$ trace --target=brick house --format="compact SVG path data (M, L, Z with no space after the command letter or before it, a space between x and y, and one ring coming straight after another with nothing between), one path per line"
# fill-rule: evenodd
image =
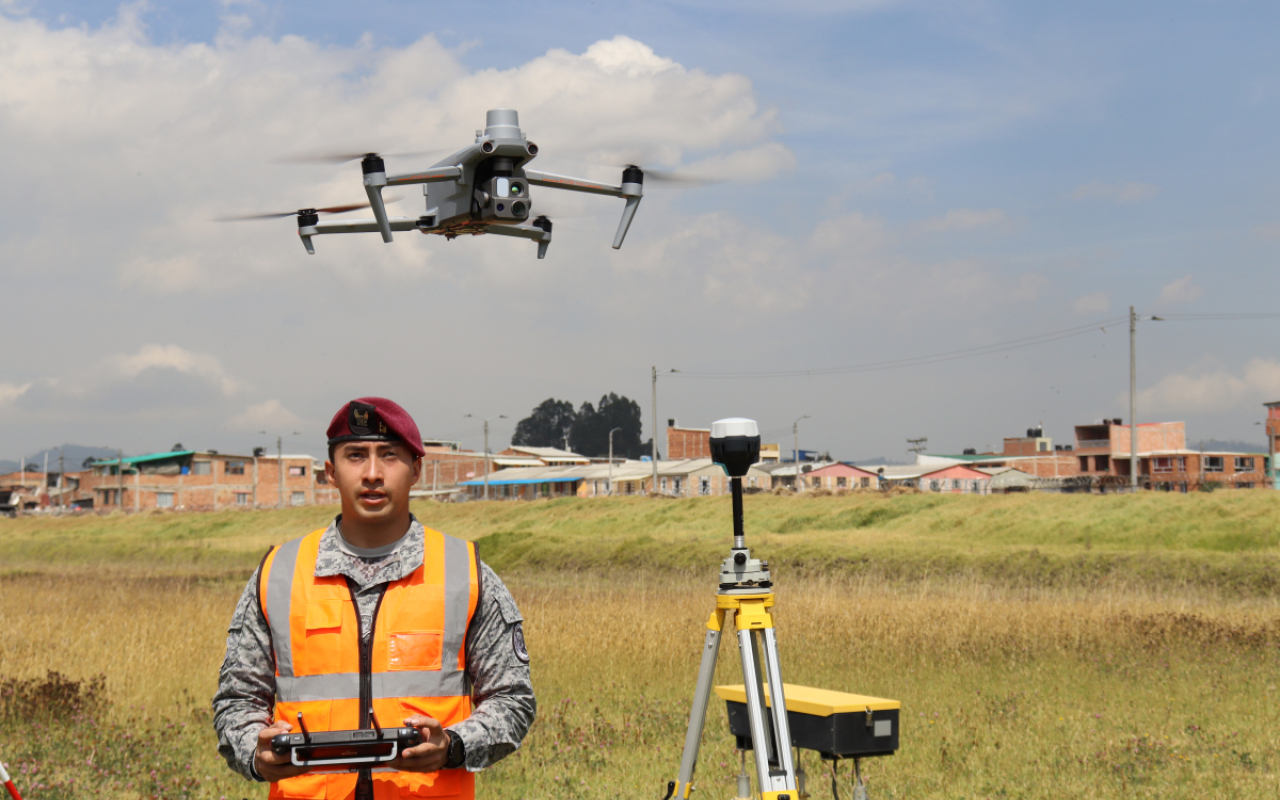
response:
M91 493L93 508L103 510L119 509L129 511L149 509L219 510L225 508L257 508L281 505L305 505L336 500L322 482L318 488L314 460L310 455L248 456L185 450L98 461L80 477L80 492Z
M710 429L684 428L677 425L675 419L669 419L667 430L667 459L674 461L693 459L710 458Z

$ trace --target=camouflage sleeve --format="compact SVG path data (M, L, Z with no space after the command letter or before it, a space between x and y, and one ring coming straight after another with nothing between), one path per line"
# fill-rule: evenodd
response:
M468 719L448 729L462 739L466 753L465 764L467 771L478 772L518 749L536 715L536 702L530 678L529 656L524 643L521 615L507 588L493 571L481 562L481 601L473 617L466 639L466 670L472 682L475 710Z
M268 627L257 597L257 571L254 572L238 603L229 626L225 657L220 670L218 689L213 699L213 722L218 738L218 751L232 769L247 779L261 781L253 766L259 731L271 723L276 687L272 652Z

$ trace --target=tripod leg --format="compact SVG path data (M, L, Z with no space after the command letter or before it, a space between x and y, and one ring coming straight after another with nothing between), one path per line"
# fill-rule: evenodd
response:
M763 678L757 658L753 630L740 628L738 632L740 651L747 698L748 711L761 797L767 799L782 792L795 793L796 787L790 752L790 739L777 739L781 746L774 747L772 737L779 728L775 713L780 713L783 718L781 729L785 734L788 730L785 720L785 705L775 700L772 709L765 706L762 688ZM765 648L766 664L771 655L767 647L770 638L765 637Z
M674 789L674 796L679 800L684 800L691 795L692 783L705 722L705 716L713 683L725 612L717 609L712 615L708 622L700 668L692 705L678 779Z
M794 788L794 767L792 758L791 739L789 732L789 722L785 706L785 699L775 632L774 628L767 628L761 631L772 709L773 732L775 736L775 741L779 743L779 765L782 771L793 780L789 788Z

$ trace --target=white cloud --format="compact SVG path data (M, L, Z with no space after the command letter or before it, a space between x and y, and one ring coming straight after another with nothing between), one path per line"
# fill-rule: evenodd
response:
M218 386L225 396L237 392L238 384L223 369L218 359L212 355L193 353L175 345L162 345L153 344L144 346L134 355L119 355L111 357L110 362L118 373L128 378L136 378L145 371L171 369L183 374L204 378Z
M956 231L969 231L981 229L1007 229L1010 225L1010 220L1003 210L995 209L978 210L973 209L952 209L942 216L928 219L920 223L919 227L922 231L934 233Z
M1097 291L1077 298L1072 305L1074 313L1085 316L1102 314L1110 309L1110 293L1105 291Z
M0 383L0 406L8 405L14 402L20 398L32 387L32 383L18 385L11 383Z
M266 430L270 432L278 429L303 427L304 420L285 407L279 399L272 399L250 406L227 420L227 427L232 430L251 431Z
M1222 412L1247 407L1255 407L1262 403L1280 399L1280 363L1272 359L1252 359L1239 376L1210 364L1165 377L1154 386L1138 392L1139 408L1153 413Z
M1077 187L1071 194L1072 199L1093 199L1124 203L1138 202L1149 199L1159 192L1159 187L1154 185L1136 182L1124 182L1109 184L1095 181Z
M1193 283L1192 275L1187 275L1162 287L1157 303L1164 306L1185 304L1194 301L1203 295L1203 289Z

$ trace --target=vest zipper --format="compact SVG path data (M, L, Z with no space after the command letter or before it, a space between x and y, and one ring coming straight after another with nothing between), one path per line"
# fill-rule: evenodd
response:
M371 616L370 629L367 642L362 630L358 631L359 661L359 729L371 728L370 711L372 704L372 647L376 631L376 624L386 587L384 583L378 594ZM370 768L365 767L359 770L356 793L357 798L372 797L372 777ZM352 579L348 577L346 583L359 621L359 605L356 599L356 588Z

